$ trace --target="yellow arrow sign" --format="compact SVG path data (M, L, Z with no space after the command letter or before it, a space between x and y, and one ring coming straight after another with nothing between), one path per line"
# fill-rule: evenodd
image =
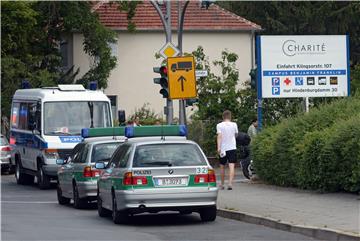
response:
M168 78L169 92L169 99L184 99L193 98L197 97L195 67L194 56L187 56L185 57L171 57L167 59Z

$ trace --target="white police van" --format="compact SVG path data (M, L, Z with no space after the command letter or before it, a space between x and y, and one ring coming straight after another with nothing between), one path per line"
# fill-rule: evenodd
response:
M59 85L56 87L49 87L34 89L22 89L16 91L12 101L10 143L14 149L11 160L12 164L16 166L15 176L18 184L32 184L36 176L38 185L42 189L48 188L52 179L56 179L58 167L55 161L60 158L65 160L75 145L82 141L81 132L81 128L106 127L112 127L112 122L111 105L109 99L102 91L96 90L87 90L81 85Z

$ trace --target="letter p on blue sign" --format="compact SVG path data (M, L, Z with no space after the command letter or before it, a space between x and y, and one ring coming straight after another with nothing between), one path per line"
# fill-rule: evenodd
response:
M280 87L272 87L272 95L280 95Z

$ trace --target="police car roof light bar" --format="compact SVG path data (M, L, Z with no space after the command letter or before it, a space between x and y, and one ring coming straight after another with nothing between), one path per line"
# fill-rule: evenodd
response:
M139 137L160 136L186 136L187 134L187 130L185 125L163 125L159 126L127 126L125 129L125 136L129 138L135 137Z
M84 138L94 137L113 136L124 136L125 134L125 127L111 127L107 128L83 128L81 131L81 136Z

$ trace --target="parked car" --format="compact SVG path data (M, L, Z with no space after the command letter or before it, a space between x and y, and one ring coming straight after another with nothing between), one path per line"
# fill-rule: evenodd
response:
M1 153L0 157L1 169L1 173L7 172L12 173L14 170L11 165L11 153L12 149L8 141L4 135L1 135L0 138L0 145Z
M70 200L73 199L75 208L83 208L87 203L87 202L96 200L97 194L97 181L100 176L101 170L95 168L95 163L102 163L107 164L116 148L122 143L124 142L124 138L116 139L112 137L96 137L87 139L76 145L67 160L59 159L57 160L57 164L61 165L57 172L58 177L57 192L58 203L62 205L70 203Z
M180 129L179 135L184 134L181 130L184 126L144 126L142 127L126 127L125 134L129 138L117 149L106 167L104 163L98 162L95 165L97 169L105 168L98 181L98 213L100 217L111 216L115 224L126 222L128 215L147 212L154 213L162 211L178 211L184 214L195 212L200 213L201 221L214 221L216 217L216 205L218 190L216 183L215 173L202 150L195 142L188 140L183 136L174 136L174 129Z

